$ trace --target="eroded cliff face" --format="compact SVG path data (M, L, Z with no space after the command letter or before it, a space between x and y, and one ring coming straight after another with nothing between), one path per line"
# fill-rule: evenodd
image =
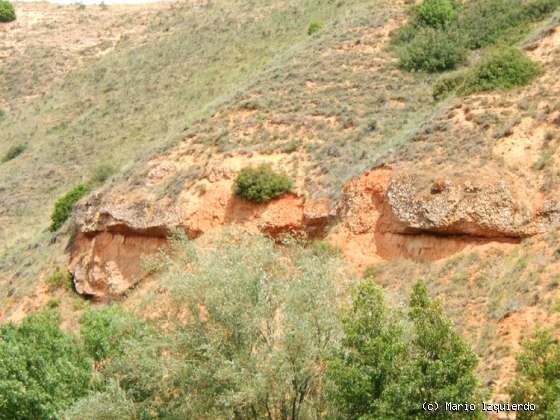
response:
M307 199L296 194L289 194L265 204L254 204L232 195L232 183L235 170L210 170L211 174L183 191L173 200L166 196L159 198L132 193L127 196L120 194L118 189L109 193L93 195L78 205L75 218L78 232L71 245L70 268L78 292L98 298L120 295L143 277L141 258L165 246L167 235L175 229L183 230L191 239L231 224L250 232L277 236L288 233L306 239L323 238L342 249L345 256L359 269L382 259L403 258L435 260L447 257L466 248L498 242L515 242L521 238L543 232L548 224L559 221L558 204L511 174L488 169L483 173L468 169L463 172L429 177L422 172L380 166L346 183L337 204L324 199Z

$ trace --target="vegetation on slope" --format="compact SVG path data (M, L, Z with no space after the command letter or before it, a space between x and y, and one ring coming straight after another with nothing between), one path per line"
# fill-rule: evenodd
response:
M283 174L275 172L269 165L261 165L255 168L251 167L242 169L239 173L234 182L234 193L248 200L258 202L266 202L278 197L291 191L293 183L290 178Z
M162 276L153 292L138 309L151 319L146 321L113 305L90 309L82 316L80 340L59 330L57 316L51 309L29 316L20 327L8 324L0 328L0 418L58 418L72 419L211 418L394 418L427 418L430 414L422 410L422 402L480 402L480 390L475 372L477 358L446 317L439 302L430 298L422 282L415 283L405 306L385 302L383 290L369 278L354 286L349 307L343 297L351 279L339 256L287 239L279 249L272 239L232 231L200 248L180 235L173 238L170 250L149 262ZM520 355L519 373L512 383L514 401L541 403L540 410L553 410L557 402L557 362L560 355L557 343L550 335L538 335ZM479 410L459 412L458 418L480 418Z
M4 155L8 148L25 140L28 149L17 158L0 166L0 185L4 198L0 203L3 226L0 241L1 299L5 299L5 279L36 279L44 268L45 252L61 254L45 232L55 200L105 163L133 175L133 168L142 168L143 158L184 138L184 129L197 126L200 117L209 116L223 102L237 103L237 92L244 92L247 84L259 84L258 89L268 89L269 77L277 84L286 84L270 73L260 83L255 75L271 67L295 84L303 80L283 68L295 53L321 41L323 31L310 38L306 33L310 21L323 21L326 28L332 21L342 34L350 24L343 16L356 20L362 12L363 0L351 0L341 4L319 0L270 2L260 0L250 6L244 1L218 1L195 7L185 4L174 4L158 13L141 33L122 36L114 48L70 73L45 93L10 111L0 121L0 154ZM303 54L293 61L300 70L310 71L308 54ZM34 281L17 281L15 285L18 295L28 292ZM268 95L258 95L276 110L274 86ZM206 145L227 140L229 136L211 133ZM305 92L291 85L293 104L302 102L295 96ZM254 138L264 148L273 146L273 142ZM205 125L200 131L203 136L213 127ZM95 24L93 20L84 18L84 24ZM11 78L12 70L1 68ZM15 75L28 74L16 70ZM221 123L214 128L222 130Z
M16 19L16 15L15 10L11 2L7 0L0 0L0 23L13 21Z

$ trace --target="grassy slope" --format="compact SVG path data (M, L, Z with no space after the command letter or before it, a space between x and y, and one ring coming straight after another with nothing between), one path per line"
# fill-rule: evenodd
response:
M342 16L364 1L354 0L341 3L318 0L296 1L224 1L205 4L185 3L173 5L157 14L141 37L129 36L123 38L114 50L87 65L69 73L62 82L56 84L45 94L13 110L0 121L0 156L13 144L27 143L28 147L24 154L0 166L0 222L3 228L0 237L0 278L3 282L23 276L28 279L39 271L38 261L44 260L50 252L35 249L53 239L45 232L54 200L73 185L88 179L98 164L109 163L119 168L134 166L135 161L181 138L183 129L196 119L204 116L271 63L281 61L285 51L310 42L307 32L309 22L315 20L329 22L336 16ZM17 290L24 286L15 284Z

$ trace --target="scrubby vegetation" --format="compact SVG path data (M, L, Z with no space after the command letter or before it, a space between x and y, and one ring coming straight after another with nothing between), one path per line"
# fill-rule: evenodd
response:
M0 22L8 22L13 21L16 19L16 15L15 10L12 4L7 0L0 0Z
M460 94L467 94L478 92L493 90L507 90L514 87L526 85L541 73L538 65L518 50L514 48L502 47L494 50L480 63L471 70L467 75L458 90Z
M463 62L466 56L465 51L457 38L444 32L429 28L422 28L414 38L399 51L401 66L407 70L412 71L422 71L433 72L453 69Z
M4 163L14 159L20 155L26 150L27 146L26 144L18 144L9 148L2 159L2 163Z
M59 317L54 311L44 310L25 319L21 325L7 324L0 327L0 420L27 420L31 419L46 420L60 418L61 411L69 406L73 401L87 393L91 374L91 362L78 340L74 337L61 331L59 324Z
M473 50L492 45L499 42L510 45L517 41L527 30L529 24L544 18L560 6L559 0L476 0L459 5L455 0L425 0L419 5L412 8L410 21L396 32L393 39L398 48L401 66L407 70L434 72L456 68L466 57L466 50Z
M463 95L494 90L507 90L526 85L541 74L541 67L529 58L521 51L512 47L503 46L494 49L476 65L472 69L464 70L442 76L433 86L433 96L437 101L453 92Z
M56 201L53 212L51 216L51 220L50 231L53 232L57 231L66 221L70 216L77 201L88 193L89 187L83 184L80 184L65 194Z
M65 288L69 290L73 288L72 282L72 278L70 272L64 268L59 267L55 270L47 277L46 282L50 291L53 291L61 288Z
M234 193L250 201L261 202L269 201L291 191L293 184L291 180L287 175L275 172L270 166L264 164L254 168L252 167L245 168L240 171L234 182Z

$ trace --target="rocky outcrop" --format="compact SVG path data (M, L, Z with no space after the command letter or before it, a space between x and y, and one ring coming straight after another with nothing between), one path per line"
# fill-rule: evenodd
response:
M238 225L246 231L276 236L289 232L306 238L324 236L324 230L331 219L328 200L308 201L294 194L289 194L265 204L254 204L234 196L231 191L231 183L222 180L208 185L198 196L193 195L190 201L182 199L171 202L165 200L150 202L144 200L127 203L111 202L113 195L94 196L79 204L75 213L75 222L79 231L71 245L70 270L73 274L77 292L98 298L120 295L142 278L145 272L142 267L142 258L153 253L166 244L167 237L172 230L181 229L189 238L195 238L201 234L221 228L226 225Z
M433 177L381 166L347 182L335 207L327 200L308 200L295 194L289 194L265 204L250 203L233 195L231 174L204 180L204 188L194 187L186 190L173 200L132 193L128 197L117 190L89 197L78 206L75 218L78 232L72 244L70 266L78 292L100 298L122 294L143 276L141 259L165 245L167 235L174 229L181 229L191 238L233 224L247 231L275 236L288 233L307 238L324 238L340 247L348 259L360 268L381 259L400 257L432 260L446 257L469 247L500 241L512 241L544 231L549 224L558 221L560 213L555 200L545 200L541 194L510 175L491 171L485 174L468 175L474 171Z

